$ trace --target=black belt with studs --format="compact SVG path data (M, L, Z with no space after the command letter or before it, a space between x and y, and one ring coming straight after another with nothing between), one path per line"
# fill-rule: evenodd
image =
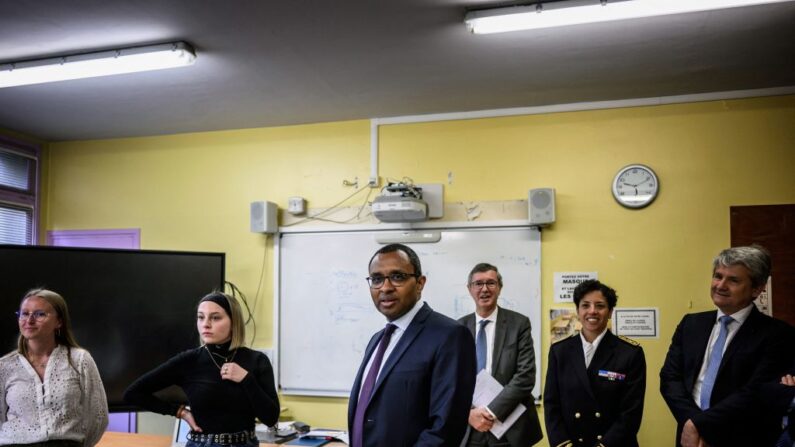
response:
M250 440L257 440L255 431L251 430L249 431L244 431L232 433L209 434L194 432L192 431L187 434L187 439L196 442L211 442L223 445L228 445L248 442Z

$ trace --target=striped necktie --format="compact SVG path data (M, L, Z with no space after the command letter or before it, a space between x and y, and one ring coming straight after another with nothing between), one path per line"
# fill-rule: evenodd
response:
M585 361L586 369L589 368L595 350L593 345L594 344L590 343L586 345L585 356Z

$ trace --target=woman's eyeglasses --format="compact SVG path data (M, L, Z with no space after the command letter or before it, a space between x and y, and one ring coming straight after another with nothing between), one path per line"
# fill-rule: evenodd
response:
M38 310L33 312L25 311L16 311L15 313L19 321L24 321L29 320L32 316L35 321L42 321L50 314L44 311Z

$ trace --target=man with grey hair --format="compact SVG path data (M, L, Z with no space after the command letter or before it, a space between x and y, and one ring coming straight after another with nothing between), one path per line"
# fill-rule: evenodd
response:
M729 248L722 251L714 260L710 293L717 310L685 315L677 327L660 374L660 388L662 395L677 421L677 444L685 447L706 445L716 447L760 445L773 445L780 430L780 422L752 410L753 390L762 383L782 376L795 354L795 330L787 324L758 312L753 302L765 288L771 269L771 258L767 251L759 246Z
M491 446L531 446L542 439L542 432L535 407L532 391L535 384L536 364L530 321L527 316L498 306L498 299L503 286L503 279L496 266L486 263L479 263L470 272L467 283L468 290L474 301L476 311L459 319L459 323L467 327L476 340L475 351L478 364L477 370L485 369L504 387L488 405L469 409L469 430L465 444L470 447ZM527 408L499 440L490 431L496 421L505 421L520 403Z

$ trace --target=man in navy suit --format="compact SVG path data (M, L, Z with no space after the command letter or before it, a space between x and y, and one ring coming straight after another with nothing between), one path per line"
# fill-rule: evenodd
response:
M496 266L486 263L479 263L471 271L466 285L475 303L476 311L459 319L459 323L464 324L482 345L478 358L484 367L504 388L488 405L471 409L469 417L470 430L467 442L467 446L498 446L529 447L543 438L535 406L532 391L535 384L536 368L531 326L528 317L498 306L498 299L503 286L503 279ZM499 440L490 431L496 421L504 421L520 404L524 405L526 409Z
M753 302L765 288L771 269L771 256L760 246L730 248L722 251L714 260L711 287L711 298L718 310L686 315L677 327L660 374L660 391L678 423L676 443L685 447L706 445L716 447L772 445L781 430L780 422L762 412L753 411L754 391L760 384L780 378L791 361L795 347L795 337L792 326L758 312Z
M390 244L377 251L370 260L368 281L374 305L387 319L387 327L371 338L351 391L348 413L349 434L352 447L427 446L458 446L464 436L475 383L476 366L474 340L468 330L453 320L432 310L427 304L419 302L426 279L422 274L419 258L413 250L401 244Z
M782 422L780 434L775 445L777 447L791 447L795 446L795 359L793 359L794 363L790 367L787 374L777 381L773 381L762 384L756 395L757 397L757 409L753 411L769 412L773 420Z

